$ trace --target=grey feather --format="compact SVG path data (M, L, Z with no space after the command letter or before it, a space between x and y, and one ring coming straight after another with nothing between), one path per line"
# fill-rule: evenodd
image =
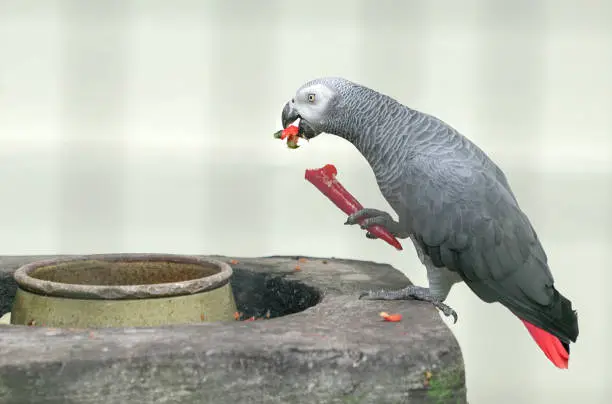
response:
M569 301L556 290L545 252L528 218L522 211L502 170L478 147L448 124L432 116L409 108L389 97L362 86L340 78L325 78L305 84L324 83L340 94L333 111L333 119L328 119L321 129L349 140L364 156L371 165L381 192L398 215L400 223L435 266L457 272L475 294L487 302L500 302L518 316L565 341L575 341L578 335L577 317Z

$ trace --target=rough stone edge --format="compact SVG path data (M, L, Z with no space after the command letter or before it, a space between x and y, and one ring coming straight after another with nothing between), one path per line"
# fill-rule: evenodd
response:
M132 362L147 361L152 364L159 360L158 367L172 367L176 361L188 363L193 356L203 355L208 359L193 368L207 373L206 363L223 363L229 359L244 356L270 355L291 351L294 359L301 357L308 364L308 356L329 355L328 365L335 368L342 375L351 374L364 358L369 358L370 364L378 360L386 366L395 369L382 369L380 374L391 371L398 373L396 391L386 391L387 396L397 397L401 402L408 397L428 396L421 374L427 370L437 373L436 367L460 368L457 387L463 396L452 399L465 402L463 359L456 339L431 306L420 302L365 302L356 300L354 293L366 287L383 287L398 288L410 282L404 275L389 265L362 261L308 257L309 262L318 262L318 270L309 271L308 263L302 265L302 271L294 272L295 256L272 256L261 258L233 258L240 262L236 267L280 274L321 289L324 295L320 304L303 312L277 319L251 323L222 323L139 329L65 330L11 326L0 326L0 379L3 373L25 369L41 371L55 369L65 363L66 354L79 357L78 364L94 364L104 361L121 364L127 369ZM366 274L371 278L363 281L344 281L339 288L327 288L325 269L319 263L329 260L329 268L344 264L347 275ZM12 272L21 264L48 257L25 257L0 257L0 272ZM402 312L405 320L395 325L391 333L389 325L378 321L378 314L383 308L387 311ZM351 394L356 395L362 389L364 401L375 386L359 382ZM415 329L426 328L433 339L425 342ZM428 369L414 369L414 364L431 363ZM202 256L227 262L230 258L221 256ZM230 335L232 343L222 348ZM346 359L347 355L362 359L356 360ZM236 346L245 348L237 353Z

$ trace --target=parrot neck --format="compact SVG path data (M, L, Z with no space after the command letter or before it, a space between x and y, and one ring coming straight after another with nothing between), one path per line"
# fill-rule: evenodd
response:
M423 143L417 131L411 130L420 126L419 123L422 119L422 114L403 105L387 96L374 92L367 99L367 108L362 105L357 106L349 115L352 119L347 119L350 123L346 127L346 131L340 135L351 142L367 160L378 177L390 175L387 171L392 171L398 168L397 165L408 160L420 150L419 146Z
M401 104L389 97L374 92L374 94L368 94L367 104L357 105L347 116L349 124L345 126L345 132L339 135L351 142L367 160L373 170L382 193L391 204L395 188L400 184L403 168L419 151L422 142L417 132L411 129L419 126L422 119L421 114Z

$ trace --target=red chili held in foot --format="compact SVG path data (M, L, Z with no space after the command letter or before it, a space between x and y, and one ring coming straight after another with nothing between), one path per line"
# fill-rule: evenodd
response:
M340 183L336 178L337 171L334 165L329 164L319 169L308 169L305 173L305 179L310 182L339 208L346 214L350 215L364 208ZM383 240L398 250L402 250L402 246L396 238L383 227L379 225L374 225L367 228L370 233ZM364 222L361 219L360 223Z

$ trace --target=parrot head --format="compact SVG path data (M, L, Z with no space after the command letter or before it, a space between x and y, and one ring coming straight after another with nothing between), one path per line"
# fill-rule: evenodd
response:
M309 140L324 132L332 133L340 116L343 103L341 93L342 85L349 82L340 78L324 78L311 81L301 86L297 91L294 97L286 103L282 111L281 121L284 129L299 119L299 129L298 136L302 137Z

